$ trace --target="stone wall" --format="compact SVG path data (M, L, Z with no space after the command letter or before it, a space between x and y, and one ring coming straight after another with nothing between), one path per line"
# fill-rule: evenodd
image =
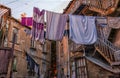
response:
M35 41L35 48L34 46L35 50L33 51L31 51L31 39L30 35L27 35L25 31L26 29L30 29L29 28L21 25L20 22L15 19L11 17L12 18L9 18L10 23L9 27L8 36L8 47L12 47L13 33L13 28L17 28L18 31L17 36L17 42L15 43L14 50L14 55L16 59L17 63L16 61L16 72L13 72L13 76L14 78L21 77L21 78L24 77L28 76L27 64L25 52L26 52L34 59L37 64L39 64L40 68L40 73L42 69L45 69L43 68L42 67L42 61L41 61L43 57L42 56L42 46L39 41Z
M87 62L88 74L89 78L110 78L108 77L113 75L114 74L104 69L93 63L87 60Z

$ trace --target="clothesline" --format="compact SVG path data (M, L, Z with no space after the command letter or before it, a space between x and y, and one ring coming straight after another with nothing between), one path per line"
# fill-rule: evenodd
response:
M70 38L68 39L70 39L76 43L79 44L91 44L95 43L97 39L96 25L95 21L96 23L96 19L98 24L100 23L101 24L106 24L106 26L108 22L108 26L111 26L113 24L114 27L114 23L117 25L119 25L115 27L118 28L120 28L120 24L116 24L117 23L120 23L118 22L119 20L116 22L114 21L117 19L120 19L120 18L117 18L113 20L113 18L116 18L114 17L107 17L91 16L74 15L70 14L62 14L49 11L44 10L41 11L37 8L35 7L33 11L33 21L38 21L35 23L33 23L32 32L32 38L33 38L40 41L42 43L44 43L45 39L44 41L45 38L49 40L60 41L62 40L64 34L65 28L67 21L68 18L69 20L69 28L70 34L69 32ZM45 13L46 15L46 37L44 38L44 15ZM44 13L42 12L44 11Z
M32 20L31 19L32 19L32 17L22 17L22 20L21 23L24 25L25 25L25 22L26 22L26 26L31 26L32 25ZM113 18L114 19L114 18L119 18L119 17L110 17L110 16L93 16L93 17L96 17L96 20L100 20L101 21L102 20L103 21L104 20L105 22L103 24L105 24L106 25L107 24L107 21L109 18ZM72 14L63 14L63 15L69 16L69 15L72 15ZM46 12L48 11L48 12L52 12L52 11L44 10ZM84 16L84 15L78 15L78 16ZM62 14L62 13L58 13L58 14ZM67 22L69 19L67 18ZM56 13L56 12L53 12L53 13ZM44 20L44 22L47 22ZM112 28L115 28L115 27L112 27ZM46 18L44 17L44 18ZM25 19L26 19L26 20ZM25 21L24 21L25 20ZM31 22L30 21L31 21Z

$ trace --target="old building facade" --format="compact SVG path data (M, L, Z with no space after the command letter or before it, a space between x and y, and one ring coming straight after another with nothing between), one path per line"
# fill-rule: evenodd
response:
M39 65L39 76L44 77L47 73L47 72L50 67L50 63L51 49L51 42L46 40L45 43L46 44L42 44L38 41L32 40L30 33L31 30L32 29L27 26L23 26L18 20L10 16L11 11L7 11L5 15L1 17L3 18L1 19L5 19L1 22L3 23L0 23L2 28L0 29L4 30L3 34L2 35L0 41L1 39L0 44L1 42L1 48L10 48L14 49L13 52L13 57L11 61L11 65L8 66L8 71L12 73L11 76L13 76L15 78L22 77L20 78L27 77L33 77L31 78L35 77L36 78L38 76L34 71L30 71L30 69L28 67L28 61L26 59L26 52L35 62L36 63ZM0 8L5 7L1 5ZM8 78L10 77L10 73L9 72L9 76ZM13 46L14 43L14 48Z
M3 41L5 40L3 40L5 36L5 33L4 32L8 30L6 30L7 28L7 24L9 24L8 19L9 16L11 16L11 12L10 8L6 7L2 5L0 5L0 34L1 32L0 38L1 42L0 40L0 46L2 47L4 42ZM3 35L3 33L4 33L4 34Z
M115 27L110 27L110 24L108 27L108 22L104 22L109 19L103 19L98 18L97 21L99 22L102 20L102 23L105 23L106 27L102 28L97 26L98 38L98 39L95 44L91 45L80 45L76 44L70 40L67 39L67 42L63 37L63 41L59 43L60 47L59 46L58 51L60 51L60 54L58 54L59 58L63 53L63 57L57 59L57 60L64 59L62 62L59 62L61 67L62 68L66 69L68 66L70 70L70 73L67 73L66 77L73 78L102 78L100 77L109 78L119 78L120 68L119 70L120 60L119 56L120 52L120 48L119 43L120 38L118 37L120 29L119 27L115 29ZM119 0L114 1L114 0L109 1L109 0L102 1L96 0L72 0L68 5L64 11L64 14L82 15L87 16L92 16L107 17L118 17L120 12L118 13L120 7ZM65 45L66 45L70 48L66 48L66 49L68 52L69 53L65 54L63 50L64 46ZM66 60L69 62L69 66L68 64L67 67L61 66L61 64L64 64ZM67 55L69 55L67 59L66 56ZM66 71L69 72L69 70ZM61 48L62 46L63 48Z
M0 77L4 77L9 76L10 73L9 72L8 68L7 68L11 62L10 62L10 58L11 59L13 58L10 56L12 53L12 52L11 48L5 48L4 45L5 40L6 36L6 31L8 31L8 29L7 25L9 24L8 19L9 16L11 16L11 12L10 8L6 7L2 5L0 5L0 60L1 58L0 62L1 60L0 67L0 75L1 73ZM6 57L9 58L9 59L5 59ZM6 61L8 62L4 64L5 61ZM6 52L8 53L5 53ZM6 56L3 56L4 55Z

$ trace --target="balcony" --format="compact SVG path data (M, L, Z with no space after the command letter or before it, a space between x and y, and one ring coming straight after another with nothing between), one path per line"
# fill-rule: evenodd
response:
M115 9L117 6L119 0L73 0L70 6L68 6L70 7L66 9L66 14L67 12L70 13L75 13L75 11L79 10L79 8L83 5L88 6L88 9L92 11L97 12L101 14L106 15L110 14L115 11ZM80 10L79 12L81 12Z
M97 8L106 10L107 9L111 7L115 4L115 1L113 0L80 0L82 4L89 5L87 6L92 6Z
M96 50L105 58L108 62L109 63L112 65L119 65L120 63L120 49L116 47L111 43L107 40L106 39L102 40L104 39L99 39L98 37L98 40L95 45Z

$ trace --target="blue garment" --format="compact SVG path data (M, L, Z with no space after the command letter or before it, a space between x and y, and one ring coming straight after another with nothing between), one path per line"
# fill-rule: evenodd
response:
M39 65L34 61L35 60L31 58L33 57L30 57L27 53L26 55L26 59L28 63L29 69L32 71L36 72L37 75L40 76L39 67Z
M40 76L39 67L38 63L37 65L36 63L35 66L34 70L37 75Z
M35 64L34 60L27 54L27 59L30 70L34 70Z
M97 39L97 33L95 23L95 17L89 16L83 16L73 15L69 15L69 20L70 20L69 24L70 26L69 27L70 31L69 35L70 33L70 39L76 43L77 44L87 44L85 45L90 44L96 43L95 42Z

